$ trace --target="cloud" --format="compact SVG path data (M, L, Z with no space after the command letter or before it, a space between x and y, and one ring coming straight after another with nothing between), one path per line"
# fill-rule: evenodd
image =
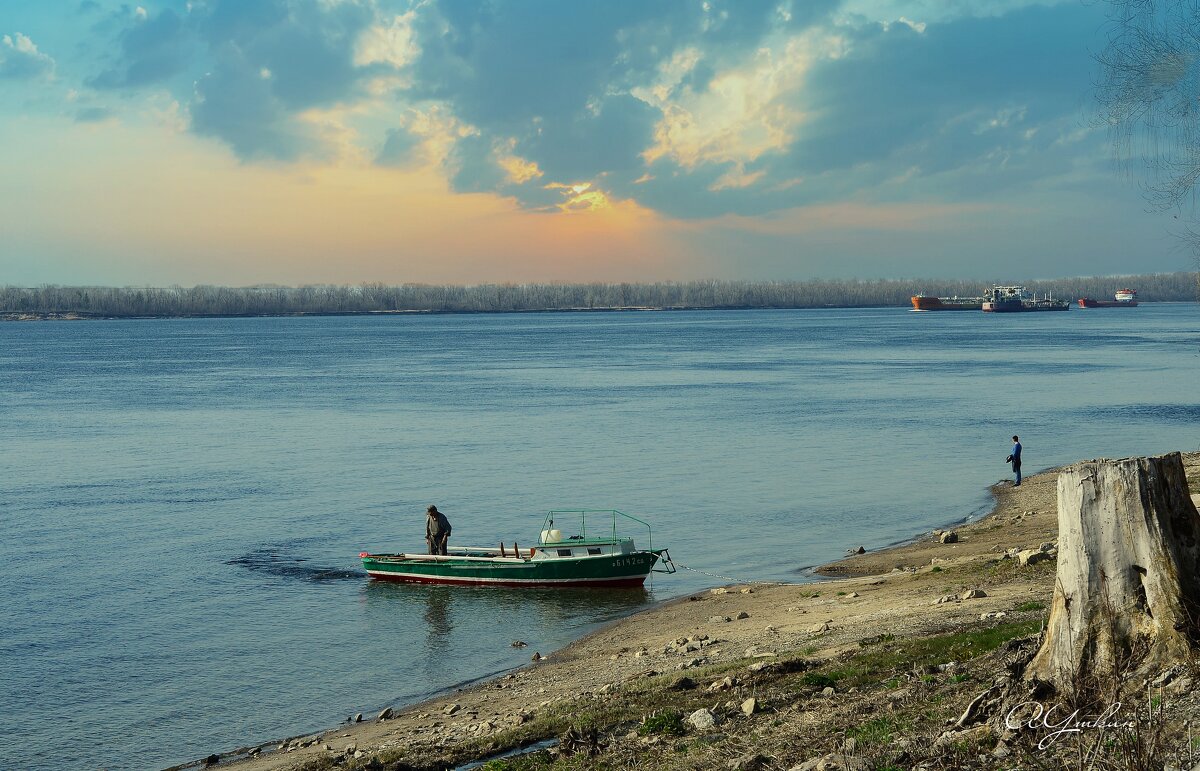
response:
M191 60L193 42L185 28L183 18L170 9L166 9L153 18L149 18L144 8L138 7L131 15L131 20L119 35L120 51L113 65L90 80L88 84L97 89L133 88L160 83L184 71Z
M37 46L27 35L17 32L12 35L0 36L0 79L27 80L52 77L55 69L55 62L53 58L39 51Z
M457 191L497 191L535 209L552 205L546 185L588 185L612 198L628 198L681 218L752 214L861 196L885 198L910 188L928 195L982 194L1070 167L1069 158L1047 159L1049 145L1073 130L1089 81L1086 41L1099 17L1095 10L1068 4L1049 8L1018 0L981 6L982 14L872 15L869 2L857 2L851 14L835 3L611 3L584 7L558 3L427 3L411 16L412 97L438 102L477 132L452 154L451 183ZM514 158L540 175L512 174Z
M109 62L88 82L93 88L131 90L159 88L168 90L186 107L192 132L224 142L243 160L293 160L303 157L332 155L336 144L313 121L312 112L358 103L368 95L370 80L396 70L403 59L403 19L368 2L313 0L193 0L181 14L170 7L154 13L140 7L124 11Z
M759 75L752 61L715 73L704 92L683 88L664 102L664 117L647 160L651 180L613 192L635 196L645 205L682 217L707 217L727 213L753 215L795 206L858 199L887 201L899 197L976 198L1070 171L1080 157L1094 163L1104 157L1096 137L1072 153L1054 150L1054 143L1077 131L1091 78L1086 43L1097 19L1095 9L1066 5L1054 8L1025 8L994 18L958 18L941 23L855 21L814 27L769 46L772 64ZM758 83L749 96L727 99L712 85L731 80Z
M554 2L517 2L484 4L441 3L424 5L411 23L419 53L412 63L412 96L439 101L479 134L455 154L452 182L458 190L479 190L487 179L494 189L536 209L558 200L545 191L590 184L590 193L630 186L647 173L646 153L654 147L658 131L666 154L668 141L698 124L674 103L682 92L708 91L716 74L732 60L752 57L764 34L821 17L833 7L833 2L808 2L795 15L782 13L780 2L671 2L650 4L628 1L583 5ZM713 118L762 84L748 80L735 85L729 77L716 88L742 91L692 107ZM541 172L536 185L528 177L503 172L513 156ZM721 143L730 133L705 126L707 147ZM677 132L663 126L673 117ZM742 138L751 142L752 128Z
M277 161L333 157L349 139L381 166L439 165L455 191L496 193L534 210L578 209L626 199L679 218L749 215L850 199L883 201L902 196L979 196L1069 171L1078 157L1090 157L1099 139L1087 134L1064 153L1064 137L1079 133L1078 113L1090 83L1087 43L1103 18L1095 7L1030 0L989 0L980 4L898 3L892 0L618 0L585 4L546 0L494 0L477 4L444 0L193 0L158 10L124 9L108 58L89 82L98 89L164 89L181 104L192 132L224 143L243 161ZM332 134L321 117L338 114Z

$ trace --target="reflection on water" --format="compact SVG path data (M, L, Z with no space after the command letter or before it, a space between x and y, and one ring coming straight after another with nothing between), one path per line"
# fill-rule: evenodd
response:
M419 675L419 679L439 686L421 695L433 694L442 688L456 686L524 664L535 649L543 655L566 644L594 625L617 619L651 604L654 596L643 588L625 589L569 588L560 589L450 586L364 581L361 597L366 638L377 644L389 642L403 671ZM466 657L483 665L465 678L460 662ZM423 644L413 637L414 626L422 632ZM519 640L530 644L528 651L512 645Z
M430 587L425 598L426 606L424 617L426 625L427 640L426 644L428 649L433 649L443 646L448 642L452 627L449 615L449 604L451 600L449 587L435 587Z
M368 623L399 614L409 617L422 613L431 635L448 636L456 620L475 622L487 619L528 619L530 623L547 624L574 623L582 613L593 623L622 617L652 601L653 595L644 588L625 588L603 589L591 587L561 588L529 588L450 586L411 584L370 580L365 582L364 592Z

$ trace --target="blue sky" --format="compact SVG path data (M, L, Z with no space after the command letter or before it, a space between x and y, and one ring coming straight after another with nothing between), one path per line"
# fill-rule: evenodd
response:
M1186 269L1168 214L1148 212L1134 181L1117 173L1091 96L1107 28L1104 2L829 0L609 2L459 2L368 0L201 0L133 3L0 1L0 283L191 283L596 280L936 276L1011 279Z

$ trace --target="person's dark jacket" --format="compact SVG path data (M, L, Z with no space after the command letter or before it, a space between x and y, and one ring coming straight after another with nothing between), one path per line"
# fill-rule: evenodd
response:
M433 513L427 517L427 532L426 539L434 543L439 543L450 536L452 528L445 515L439 511Z

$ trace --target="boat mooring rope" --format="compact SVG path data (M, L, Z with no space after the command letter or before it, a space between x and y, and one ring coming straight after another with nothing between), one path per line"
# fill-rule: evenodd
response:
M675 567L685 570L702 574L714 578L720 579L731 583L740 584L767 585L787 585L792 582L780 581L772 581L744 580L724 575L713 573L684 565L673 560L670 560Z

